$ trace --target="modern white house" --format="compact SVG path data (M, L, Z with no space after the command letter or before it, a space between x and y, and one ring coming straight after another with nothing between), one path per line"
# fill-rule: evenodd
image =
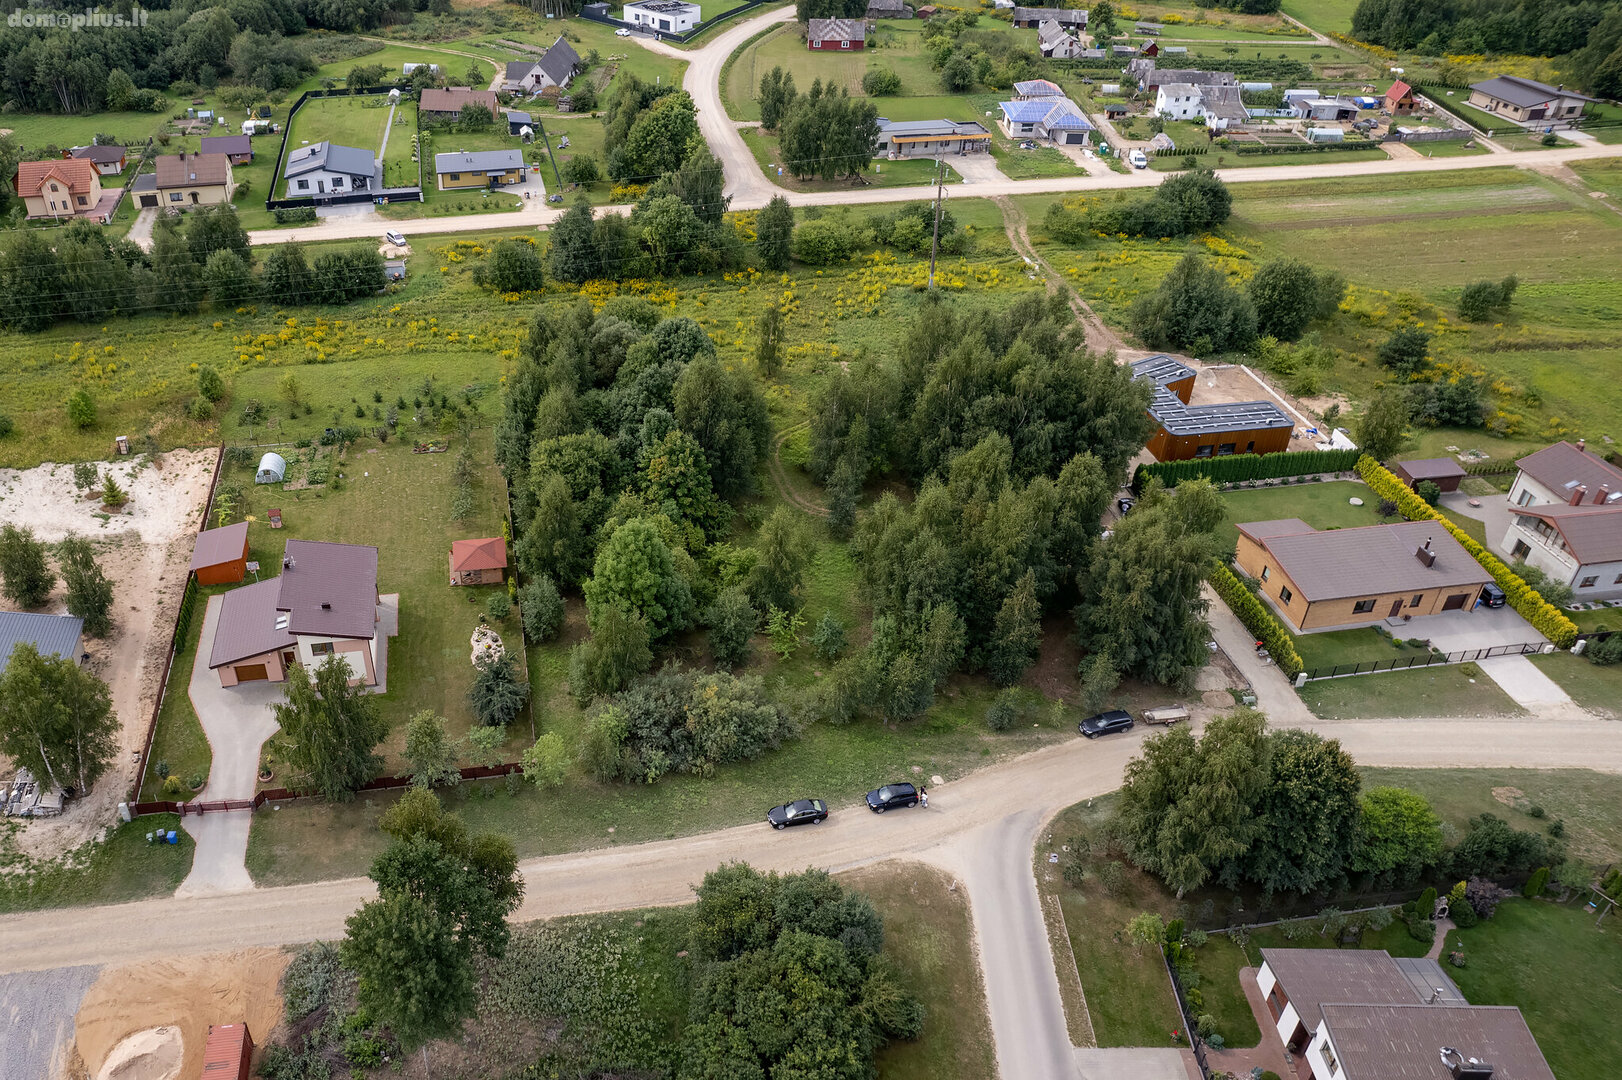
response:
M622 16L623 21L635 27L650 31L682 33L691 30L702 20L700 5L682 0L638 0L624 5Z
M322 141L293 149L288 155L283 174L287 198L367 192L382 189L380 164L369 149L344 146Z
M1518 474L1508 496L1511 523L1498 546L1503 555L1534 567L1553 579L1571 585L1576 603L1622 598L1622 470L1589 451L1581 439L1577 444L1559 442L1518 460Z
M1313 1080L1551 1080L1554 1076L1519 1010L1511 1006L1470 1006L1436 961L1422 958L1393 958L1383 950L1331 949L1262 949L1263 963L1257 974L1257 985L1282 1042L1307 1067Z

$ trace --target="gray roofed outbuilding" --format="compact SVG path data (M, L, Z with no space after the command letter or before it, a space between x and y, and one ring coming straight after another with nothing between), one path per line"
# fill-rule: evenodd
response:
M1451 477L1463 477L1467 472L1454 458L1407 459L1396 463L1411 480L1416 481L1429 479L1433 480Z
M23 643L31 644L43 656L61 656L78 662L83 625L82 620L75 616L3 611L0 615L0 673L3 673L16 646Z

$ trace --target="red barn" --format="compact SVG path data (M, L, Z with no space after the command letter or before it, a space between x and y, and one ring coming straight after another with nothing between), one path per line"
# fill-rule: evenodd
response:
M833 50L859 50L865 48L865 21L860 19L809 19L808 24L807 41L809 49L816 51Z
M196 574L199 585L233 584L243 581L247 573L248 525L244 522L204 531L198 535L190 568Z

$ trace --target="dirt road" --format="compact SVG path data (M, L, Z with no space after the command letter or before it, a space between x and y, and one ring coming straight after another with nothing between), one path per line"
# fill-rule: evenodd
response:
M984 827L1034 809L1043 820L1060 808L1118 787L1124 766L1143 741L1142 731L1093 743L1078 739L1003 763L931 791L931 809L878 815L845 810L820 827L777 833L755 824L677 840L528 860L521 866L529 888L519 919L685 902L703 873L727 860L743 859L763 868L787 870L816 865L838 870L903 855L952 859L952 850ZM342 933L343 919L372 893L370 881L351 879L205 898L167 898L97 909L67 909L10 916L0 924L0 970L31 970L83 963L106 963L334 937ZM1519 719L1420 719L1314 722L1308 726L1339 739L1364 764L1405 767L1576 767L1622 774L1622 725L1598 720L1539 720Z

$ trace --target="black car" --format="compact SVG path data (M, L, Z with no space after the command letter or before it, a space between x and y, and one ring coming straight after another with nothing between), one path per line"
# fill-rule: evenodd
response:
M1480 594L1479 605L1491 609L1501 608L1505 606L1506 596L1503 590L1495 584L1488 583L1483 586Z
M1133 726L1133 719L1127 711L1117 709L1104 712L1084 719L1078 726L1080 733L1089 738L1095 738L1101 735L1130 730Z
M828 817L828 810L824 801L815 799L802 799L789 804L777 806L768 811L767 820L773 827L780 830L792 825L811 824L820 824Z
M910 783L901 782L883 786L866 794L866 802L870 809L877 813L881 813L891 808L918 806L919 796L917 789Z

